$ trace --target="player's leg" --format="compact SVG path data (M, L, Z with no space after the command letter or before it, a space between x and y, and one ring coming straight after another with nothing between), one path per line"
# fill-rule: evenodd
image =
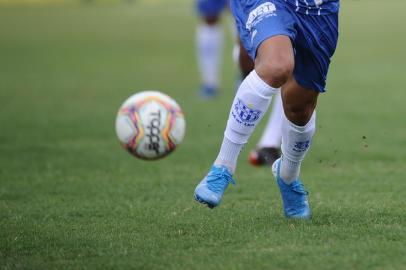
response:
M297 84L293 76L294 58L292 44L290 38L286 36L276 36L266 40L259 46L255 63L255 69L261 77L267 84L278 86L283 85L282 92L283 105L286 117L284 119L282 129L282 165L277 160L273 169L274 170L284 203L285 213L288 217L303 218L307 218L311 215L307 200L307 194L302 184L298 178L300 168L300 164L309 148L315 127L314 123L315 119L312 115L317 101L318 92L306 89ZM275 48L278 52L276 62L274 58L274 52Z
M234 174L239 154L253 132L256 126L267 110L271 101L272 96L278 92L280 88L292 74L294 61L293 60L293 51L289 37L279 35L269 39L267 43L267 59L270 63L266 63L256 61L255 69L244 79L237 92L232 105L223 140L218 156L210 172L197 187L195 191L195 198L199 201L213 207L219 204L225 189L232 180L232 174Z
M314 111L315 109L319 92L310 89L306 89L299 85L293 77L289 81L283 88L282 95L283 95L285 116L282 131L283 142L282 149L283 154L282 158L280 176L288 184L299 178L299 176L301 163L310 146L315 130L315 123L316 119Z
M196 42L198 65L201 78L201 84L200 93L202 97L210 98L216 95L219 87L220 73L220 66L222 54L224 36L222 27L219 22L219 17L206 17L202 23L197 27L196 36Z
M273 99L273 104L271 108L271 112L266 127L256 148L250 152L249 157L250 163L256 166L265 165L272 165L274 161L280 157L281 132L282 124L282 116L283 112L281 96L278 92ZM254 68L254 61L250 57L240 40L239 41L239 64L241 72L242 77L245 78Z
M242 79L246 78L254 68L254 62L249 55L247 51L244 47L240 39L238 39L239 52L238 57L238 61L240 69Z
M293 49L290 38L285 35L281 35L265 40L258 49L258 53L255 62L255 68L260 73L262 78L269 84L276 84L278 87L285 83L292 74L294 65ZM272 112L265 131L257 148L250 153L249 159L251 163L255 165L272 165L275 160L280 156L279 146L280 147L282 116L281 101L280 96L276 96L275 105ZM277 55L271 53L273 49L279 50ZM271 59L271 57L275 57L278 59Z
M290 218L309 218L311 214L308 202L308 194L303 185L299 177L301 164L310 147L315 130L316 125L315 108L317 102L318 92L313 90L304 88L298 84L293 76L292 76L282 89L282 93L284 109L284 115L282 129L282 157L273 164L272 169L281 193L283 202L285 215Z
M319 93L325 91L326 78L330 61L336 46L338 34L337 26L338 18L337 14L323 15L310 17L306 14L292 12L296 20L295 55L295 68L292 76L282 88L282 97L285 116L282 131L282 158L275 162L272 169L281 192L286 217L301 218L310 218L310 210L307 198L307 194L299 178L301 164L311 144L316 127L316 121L315 110Z
M268 121L264 131L258 143L258 148L270 148L279 149L281 144L281 132L283 116L283 108L281 96L279 92L275 97L273 103L272 110Z
M197 9L202 22L198 25L196 33L196 42L198 66L201 76L201 84L200 94L204 97L209 98L215 96L217 93L219 85L220 71L220 66L222 55L224 33L219 21L221 13L225 7L225 0L197 0Z

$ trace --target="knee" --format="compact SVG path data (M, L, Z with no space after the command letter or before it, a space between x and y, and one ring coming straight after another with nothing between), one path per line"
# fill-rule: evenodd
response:
M306 103L298 103L284 104L284 111L286 116L290 121L296 125L300 126L304 126L308 123L311 118L313 113L316 106L316 104L312 102L308 102Z
M291 76L293 72L294 66L294 62L292 58L288 57L275 57L275 59L270 59L263 61L259 61L256 66L255 69L258 74L265 82L273 87L278 88L282 86Z

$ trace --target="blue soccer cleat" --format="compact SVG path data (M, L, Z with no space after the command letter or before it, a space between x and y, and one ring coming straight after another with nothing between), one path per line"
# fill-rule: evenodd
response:
M200 97L204 99L211 99L217 96L218 92L218 90L216 88L203 85L200 89Z
M272 172L274 176L279 187L283 203L284 211L286 217L296 219L308 219L311 217L311 213L308 201L308 194L299 178L297 179L289 185L284 182L280 176L280 169L281 157L274 162L272 168Z
M217 166L213 165L210 170L208 174L198 185L195 190L194 196L195 200L203 204L207 204L209 208L213 208L220 204L223 194L230 183L235 184L235 182L231 174L226 167L222 166Z

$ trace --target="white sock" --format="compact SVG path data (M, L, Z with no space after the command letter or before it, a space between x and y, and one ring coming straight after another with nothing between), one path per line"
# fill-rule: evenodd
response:
M221 26L217 24L213 25L202 24L197 27L196 37L197 55L199 68L201 75L202 82L205 86L209 87L218 88L219 84L220 61L222 56L223 40L223 30Z
M285 116L283 117L282 136L282 160L280 170L280 175L285 183L290 184L298 178L300 171L300 167L301 163L305 156L311 144L312 138L315 132L316 112L314 112L311 118L308 123L304 126L298 126L290 122Z
M284 115L282 103L281 94L277 93L273 99L273 103L270 116L267 124L259 142L258 145L259 148L267 147L280 148L281 143L282 131L282 127L283 115Z
M236 166L236 165L239 155L245 144L240 144L234 143L226 138L224 136L223 141L220 150L220 151L214 163L214 165L219 165L227 167L230 172L230 173L234 174Z
M234 173L239 153L248 140L250 136L268 108L273 95L279 91L265 83L257 74L254 69L242 82L237 92L232 105L224 136L224 140L217 159L214 163L216 165L220 165L227 166L231 173Z

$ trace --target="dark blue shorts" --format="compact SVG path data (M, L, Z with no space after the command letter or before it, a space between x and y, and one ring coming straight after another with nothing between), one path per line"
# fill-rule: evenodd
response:
M196 3L196 9L199 15L205 17L219 16L224 9L225 9L227 4L227 0L197 0Z
M237 0L231 0L231 7L243 45L253 60L255 59L257 50L260 44L265 40L276 35L285 35L290 37L294 48L295 60L294 76L297 81L302 87L319 91L324 93L330 60L336 48L338 36L338 13L319 15L308 15L296 12L296 7L282 0L247 0L243 1Z

